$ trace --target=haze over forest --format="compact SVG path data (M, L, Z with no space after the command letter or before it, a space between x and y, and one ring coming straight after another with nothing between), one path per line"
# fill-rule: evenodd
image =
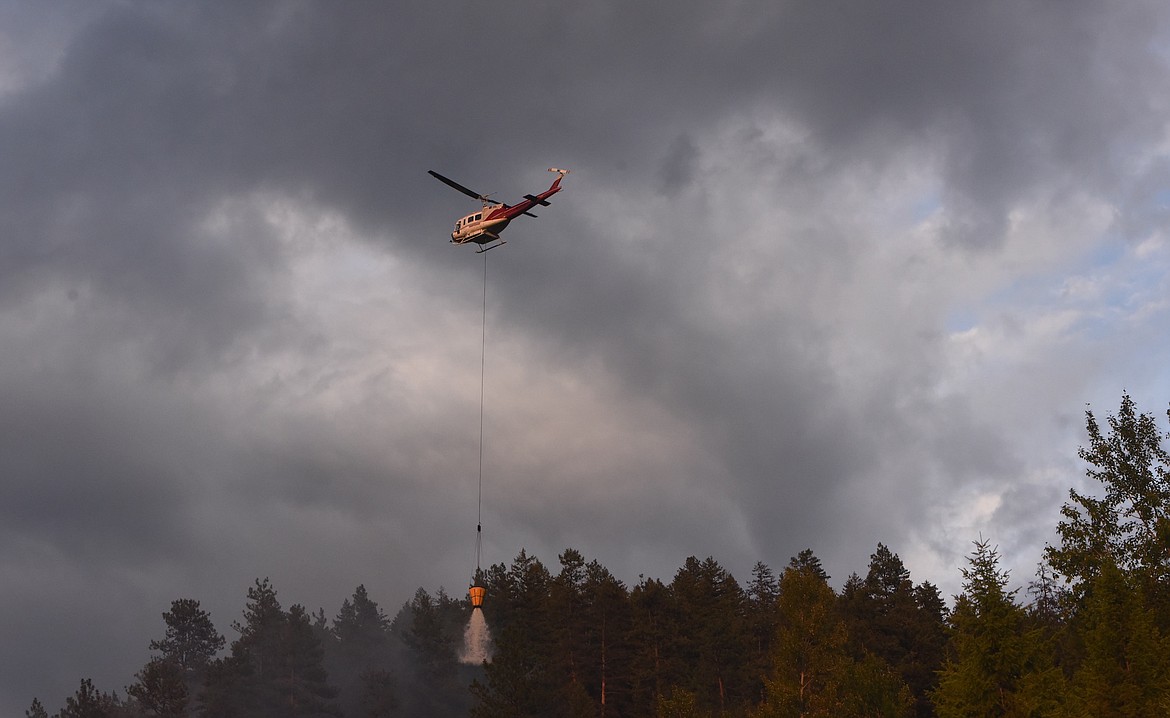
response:
M1170 452L1162 444L1170 436L1126 394L1116 412L1102 421L1087 411L1088 445L1079 452L1101 497L1071 491L1051 546L1022 597L989 539L976 540L962 571L962 590L950 608L930 581L916 583L898 555L879 542L864 574L851 573L839 594L811 548L793 556L780 574L759 561L743 584L712 558L688 557L669 583L643 576L630 588L601 564L570 548L558 555L559 571L521 550L510 565L496 564L476 576L470 602L420 588L391 620L360 584L330 622L323 609L312 615L297 603L285 611L269 579L257 579L251 588L229 652L219 655L227 642L194 599L177 599L163 616L167 629L123 699L84 680L56 718L138 718L148 716L340 717L443 716L589 716L913 718L991 716L1105 716L1147 718L1170 709ZM43 703L35 698L25 716L49 718Z
M745 588L758 561L781 576L790 558L811 547L838 595L881 543L952 604L973 542L987 537L1022 591L1057 533L1069 490L1098 491L1077 451L1090 443L1083 411L1106 417L1126 394L1158 418L1170 396L1167 216L1170 212L1170 10L1163 1L779 2L400 3L257 0L194 3L99 0L0 3L0 614L0 695L0 715L20 715L37 695L55 710L83 678L124 697L175 599L197 599L231 646L248 588L267 576L286 613L298 604L331 620L360 584L392 618L421 586L459 600L476 565L476 523L482 509L482 566L509 565L522 549L557 576L566 547L601 565L632 594L647 576L669 585L690 557L712 557ZM553 202L507 228L508 244L481 257L447 242L455 220L479 206L426 174L429 169L508 203L549 187L548 166L572 169ZM479 505L480 407L485 427Z

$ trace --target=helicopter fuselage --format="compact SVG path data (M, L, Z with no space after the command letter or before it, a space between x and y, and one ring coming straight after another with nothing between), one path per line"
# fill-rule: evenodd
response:
M524 200L515 205L493 202L431 171L431 175L465 193L482 200L483 205L480 211L468 215L458 220L451 235L451 242L457 244L474 243L485 245L500 240L500 233L512 220L521 215L535 216L529 210L538 205L548 206L547 199L561 190L560 184L568 170L549 168L558 175L548 190L536 195L524 195Z
M457 221L451 236L451 242L458 244L473 242L483 244L498 239L499 234L510 222L512 217L504 216L505 205L487 205L481 211L467 216Z

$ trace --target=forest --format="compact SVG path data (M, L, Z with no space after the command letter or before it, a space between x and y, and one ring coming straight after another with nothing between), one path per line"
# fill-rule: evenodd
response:
M268 578L255 580L229 643L195 599L175 599L132 685L107 693L85 678L54 715L35 697L25 716L72 718L163 716L266 717L289 716L659 717L885 716L909 718L975 716L1170 716L1170 460L1158 422L1123 394L1120 409L1103 423L1086 411L1089 444L1080 450L1093 491L1069 490L1056 530L1032 581L1013 589L991 539L974 540L962 570L962 591L948 602L930 582L915 583L896 552L878 542L865 573L853 573L837 592L813 550L803 550L778 570L759 562L743 584L712 558L688 558L668 583L646 577L628 586L597 562L567 548L552 567L522 550L509 565L495 564L476 578L489 597L482 610L492 634L491 659L475 666L459 661L471 607L467 600L421 589L391 617L359 585L333 618L295 604L285 608Z

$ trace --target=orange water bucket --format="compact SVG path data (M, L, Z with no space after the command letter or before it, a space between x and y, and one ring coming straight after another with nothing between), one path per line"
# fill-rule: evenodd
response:
M469 595L471 602L473 608L481 608L482 606L486 591L485 587L475 586L469 587Z

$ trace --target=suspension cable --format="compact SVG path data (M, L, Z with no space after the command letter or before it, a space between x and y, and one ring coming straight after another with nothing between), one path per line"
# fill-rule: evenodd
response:
M484 251L483 290L483 302L481 336L481 387L479 425L479 455L476 548L476 578L480 575L482 540L482 507L483 451L484 405L485 366L486 360L486 307L487 285L487 255Z

